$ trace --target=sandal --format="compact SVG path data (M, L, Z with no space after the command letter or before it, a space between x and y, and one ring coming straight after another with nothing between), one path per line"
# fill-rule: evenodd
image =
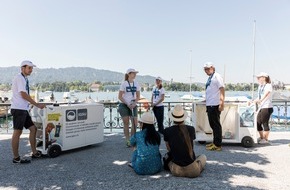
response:
M18 157L13 159L13 163L17 163L24 164L32 162L30 161L32 160L25 159L21 159L20 156Z
M41 152L40 151L36 151L38 152L34 154L33 153L31 157L34 158L41 158L42 156Z

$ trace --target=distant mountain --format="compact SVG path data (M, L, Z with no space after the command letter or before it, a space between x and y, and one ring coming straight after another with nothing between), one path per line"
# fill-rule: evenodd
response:
M59 81L66 82L70 82L78 80L89 83L96 81L107 82L120 82L124 80L124 73L111 71L107 70L102 70L86 67L69 67L67 68L58 68L60 69L52 68L43 68L45 69L38 68L34 68L32 75L29 78L30 83L33 84L47 82L51 83L52 82ZM20 72L20 67L0 67L0 83L11 83L15 75ZM147 83L151 84L155 84L155 77L146 75L146 76L137 75L137 81L141 84Z

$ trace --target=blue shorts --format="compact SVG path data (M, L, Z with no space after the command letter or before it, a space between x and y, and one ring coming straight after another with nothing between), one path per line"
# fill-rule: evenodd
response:
M123 117L132 116L132 112L130 108L125 104L124 103L120 103L118 107L118 110L122 118ZM133 107L133 113L134 117L137 117L137 105L134 109Z
M11 109L11 113L13 117L13 128L17 130L23 130L23 126L24 127L27 129L34 125L34 123L33 123L30 115L28 111L27 110Z

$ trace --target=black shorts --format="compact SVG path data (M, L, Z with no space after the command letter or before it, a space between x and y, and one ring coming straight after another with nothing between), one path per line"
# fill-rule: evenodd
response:
M13 117L13 128L17 130L23 130L23 126L24 127L27 129L35 124L33 123L30 115L28 111L27 110L11 109L11 113Z

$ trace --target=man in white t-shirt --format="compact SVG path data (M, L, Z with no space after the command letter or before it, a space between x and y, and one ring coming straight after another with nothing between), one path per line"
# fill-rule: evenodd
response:
M22 133L24 127L30 130L29 139L32 152L32 158L37 158L41 157L41 153L36 150L36 134L37 130L34 124L28 111L29 109L29 103L41 109L46 105L37 103L30 97L29 92L29 83L27 78L32 72L35 65L30 61L23 61L21 64L21 73L17 74L13 80L12 85L12 93L11 113L13 117L13 125L14 131L12 137L12 147L14 159L13 157L13 163L30 163L30 159L21 159L19 155L19 145L20 137Z
M225 92L223 80L219 73L215 72L215 68L213 64L214 63L208 62L204 64L204 70L205 72L209 77L206 84L206 109L210 126L212 128L213 132L213 143L206 145L206 149L209 150L217 151L221 151L222 135L222 127L220 121L220 114L224 109L224 104Z

